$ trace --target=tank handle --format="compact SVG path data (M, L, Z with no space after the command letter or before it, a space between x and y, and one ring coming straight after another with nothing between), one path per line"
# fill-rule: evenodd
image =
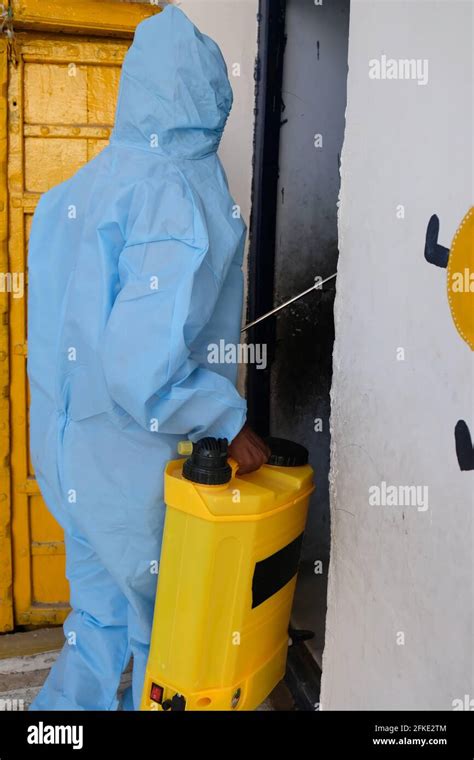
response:
M227 460L232 470L232 478L233 480L236 476L239 465L237 461L232 457L230 455Z

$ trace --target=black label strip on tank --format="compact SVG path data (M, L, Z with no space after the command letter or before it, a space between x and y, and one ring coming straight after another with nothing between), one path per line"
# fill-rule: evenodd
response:
M282 588L294 577L297 572L301 550L303 536L302 532L298 537L277 552L263 560L256 563L252 583L252 609L260 605Z

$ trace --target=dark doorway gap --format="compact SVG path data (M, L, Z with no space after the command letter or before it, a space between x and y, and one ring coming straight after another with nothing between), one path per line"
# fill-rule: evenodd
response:
M340 159L345 122L349 12L350 0L333 0L318 7L303 0L261 0L259 8L259 50L256 68L256 122L254 138L254 167L250 229L248 304L247 321L251 321L312 284L314 276L328 276L337 270L338 247L337 222ZM268 369L262 370L251 364L246 371L249 423L261 434L288 437L307 446L316 477L316 490L310 508L292 619L293 627L316 629L316 641L301 643L289 650L287 682L293 692L300 685L294 701L303 709L310 709L319 692L326 609L326 587L330 544L329 488L330 444L329 425L334 325L333 307L335 288L333 284L248 331L247 342L267 344ZM323 136L323 149L319 154L308 141L319 132ZM321 418L324 431L316 432L314 422ZM317 561L324 567L321 573L314 571Z
M255 68L256 90L256 111L254 141L254 157L248 267L248 287L247 322L252 321L273 308L274 290L274 268L279 148L281 111L281 97L285 40L285 14L286 0L260 0L259 9L258 55ZM270 429L270 375L275 347L275 321L272 317L248 331L247 340L250 344L267 344L267 369L259 369L252 364L247 367L247 394L249 423L263 436L268 436Z

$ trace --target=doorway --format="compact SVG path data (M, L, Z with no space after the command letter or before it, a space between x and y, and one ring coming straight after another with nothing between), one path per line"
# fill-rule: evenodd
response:
M338 255L337 207L340 183L340 162L345 120L350 0L317 3L306 0L281 0L273 4L263 0L261 4L253 206L249 267L249 321L313 285L316 277L324 278L336 272ZM302 553L291 626L315 633L302 644L290 648L288 681L305 693L294 696L304 709L313 709L318 700L318 687L324 647L327 579L330 548L329 468L330 460L330 396L334 334L333 308L336 284L334 280L249 331L248 342L267 343L268 369L248 368L247 387L250 421L260 433L289 438L305 445L315 472L316 490L312 497Z

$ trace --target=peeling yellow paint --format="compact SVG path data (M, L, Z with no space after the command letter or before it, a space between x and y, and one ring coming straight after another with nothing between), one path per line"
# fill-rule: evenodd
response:
M0 293L0 423L0 591L0 632L12 630L14 624L13 613L13 585L11 523L10 476L9 460L10 450L10 426L9 391L9 359L8 292ZM0 186L0 271L8 271L8 225L7 180L5 168L7 164L7 93L8 70L7 47L5 40L0 40L0 85L1 89L0 106L0 161L3 168Z

